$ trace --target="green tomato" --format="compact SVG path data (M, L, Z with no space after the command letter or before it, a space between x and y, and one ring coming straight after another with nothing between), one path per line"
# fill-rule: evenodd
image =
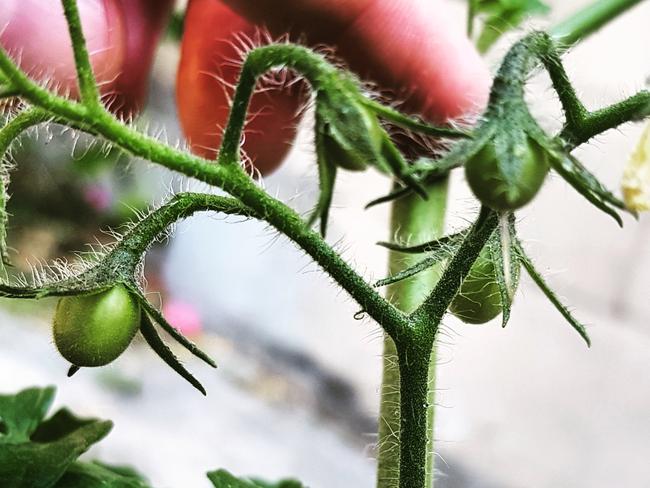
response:
M493 142L489 142L475 155L466 162L465 173L468 184L477 198L485 205L496 210L515 210L522 207L531 201L540 189L549 170L548 152L532 139L528 138L527 143L514 148L514 163L511 168L503 161L498 160Z
M81 367L96 367L105 365L113 361L126 350L140 326L140 305L136 298L121 284L106 291L90 295L83 295L61 298L57 306L53 322L53 333L55 345L63 357L75 365Z
M497 317L502 311L502 305L500 291L496 278L495 262L491 259L489 249L485 246L464 280L456 296L450 305L450 312L464 322L471 324L483 324Z

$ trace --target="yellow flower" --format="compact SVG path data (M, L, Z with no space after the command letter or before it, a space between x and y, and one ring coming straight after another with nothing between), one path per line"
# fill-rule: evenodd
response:
M650 123L644 130L637 146L635 150L632 154L624 171L621 183L621 187L625 204L631 211L646 211L650 210Z

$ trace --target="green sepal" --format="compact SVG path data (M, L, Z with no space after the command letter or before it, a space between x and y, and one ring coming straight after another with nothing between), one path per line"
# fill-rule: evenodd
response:
M417 254L431 252L436 252L453 249L457 248L467 234L468 230L465 230L460 232L448 235L438 239L419 244L411 245L403 245L395 243L381 241L376 243L376 244L389 250L409 254Z
M567 154L563 157L551 158L551 167L580 194L596 207L611 217L622 227L623 223L622 219L616 209L628 212L636 217L636 213L627 209L623 201L615 196L590 172L572 155Z
M560 300L546 282L540 273L536 269L532 261L525 252L520 242L516 242L516 247L520 261L527 273L544 294L571 326L583 339L589 348L591 345L591 341L584 326L573 316L569 310Z
M409 166L391 140L389 135L379 122L375 109L368 107L368 99L362 94L358 81L349 74L334 71L316 92L316 141L318 155L336 166L353 171L361 171L370 166L384 172L393 174L396 178L423 196L427 195L418 180L408 173Z
M492 237L488 243L488 247L491 258L494 264L495 278L499 288L502 308L502 327L505 327L510 317L512 304L518 285L520 277L520 270L521 264L519 260L519 254L516 247L517 238L514 223L514 215L511 213L507 215L502 215L500 225L495 231Z
M307 224L311 227L317 219L320 219L320 231L324 238L326 234L330 208L332 203L333 195L337 172L337 168L336 163L327 157L323 140L325 136L326 127L325 126L326 122L322 119L321 115L316 113L316 142L317 162L319 174L319 197L315 208L308 219Z
M218 367L214 360L191 341L182 334L166 320L162 313L148 301L134 284L129 285L130 291L137 297L143 309L150 318L156 323L177 342L192 354L214 368Z
M390 243L381 242L377 244L389 249L400 252L413 253L419 253L426 252L427 256L413 265L393 275L376 282L373 286L378 287L389 285L411 277L427 269L444 261L455 253L460 246L467 232L461 232L433 241L414 246L410 246L404 247Z
M372 200L365 205L366 210L374 206L379 205L385 203L393 202L397 200L405 197L413 193L412 189L408 187L398 187L387 194Z
M183 366L173 352L164 342L157 332L148 314L143 310L141 314L140 332L147 343L160 358L177 373L204 395L207 395L206 391L199 381Z

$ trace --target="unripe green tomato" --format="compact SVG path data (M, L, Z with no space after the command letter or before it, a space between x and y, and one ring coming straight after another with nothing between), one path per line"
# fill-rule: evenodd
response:
M140 305L136 298L122 285L118 285L108 290L97 294L66 297L59 300L53 320L53 333L55 345L63 357L75 365L81 367L98 367L110 363L123 353L131 342L140 325Z
M499 286L497 282L494 261L491 259L489 249L484 247L462 284L457 295L453 300L449 309L451 313L464 322L471 324L483 324L498 316L503 311Z
M548 153L534 141L529 138L526 144L521 144L515 148L517 166L511 169L507 182L498 161L493 142L489 142L475 155L466 162L465 173L468 184L477 198L485 205L496 210L515 210L522 207L532 200L541 187L549 169Z
M335 136L331 134L325 134L323 140L325 153L327 160L342 168L352 171L362 171L367 169L368 165L377 159L376 153L380 152L383 135L382 128L374 115L369 113L365 108L360 108L352 119L356 121L358 127L352 127L342 126L339 131L355 132L344 135L345 141L341 141Z

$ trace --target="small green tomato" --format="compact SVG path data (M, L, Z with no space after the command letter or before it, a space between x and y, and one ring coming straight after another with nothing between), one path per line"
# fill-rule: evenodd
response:
M451 313L464 322L471 324L483 324L498 316L502 311L502 306L499 286L496 280L495 266L487 247L484 247L461 286L458 293L452 302L449 309Z
M521 144L515 147L513 153L512 164L499 160L495 151L494 142L489 142L475 155L466 162L465 173L468 184L477 198L485 205L493 209L501 211L518 209L530 202L540 189L549 170L548 152L529 137L526 144Z
M126 350L140 326L140 305L135 297L123 285L118 285L108 290L94 294L60 298L53 320L53 333L55 345L63 357L75 365L81 367L96 367L105 365L113 361Z

